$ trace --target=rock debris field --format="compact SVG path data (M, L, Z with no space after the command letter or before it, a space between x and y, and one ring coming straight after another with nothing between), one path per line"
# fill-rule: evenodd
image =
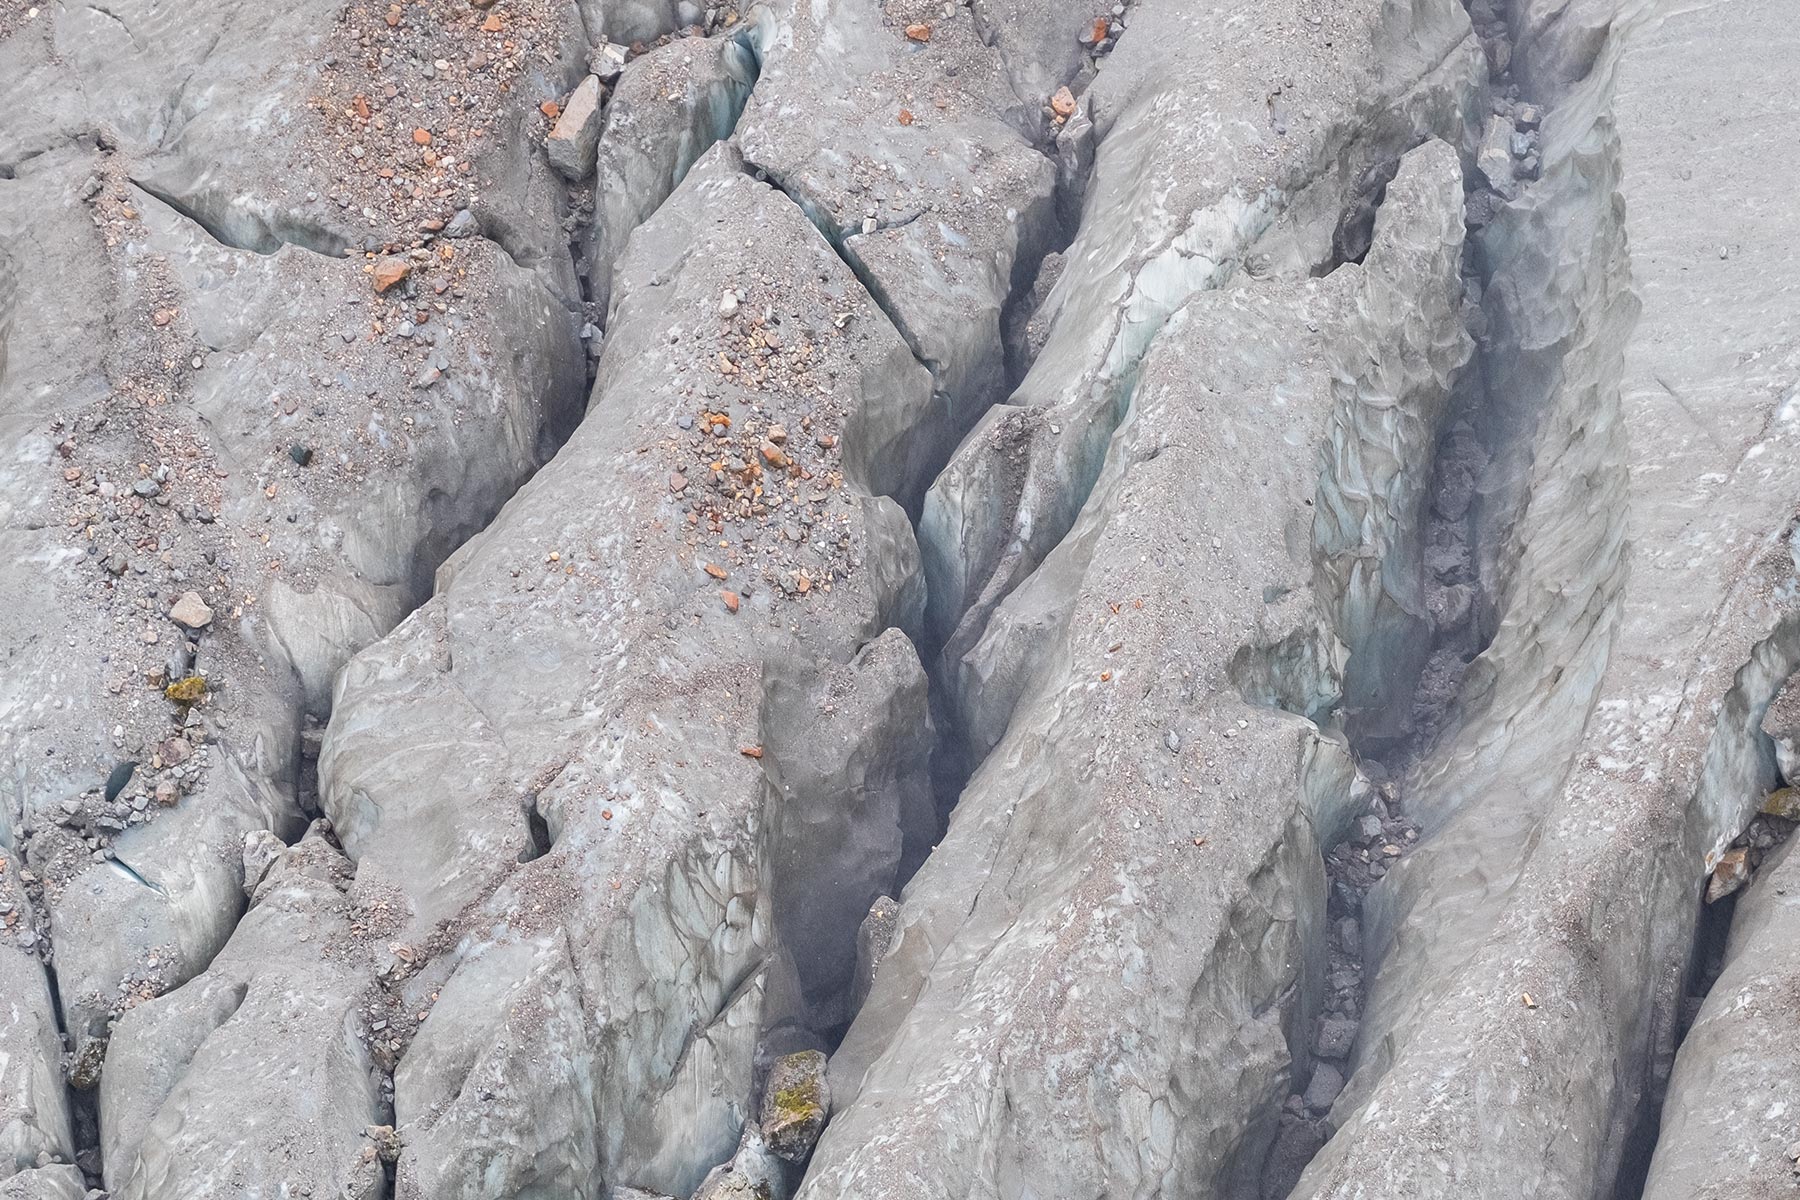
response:
M0 1200L1759 1200L1800 1195L1800 682L1800 31L1772 0L220 0L8 0L0 26Z

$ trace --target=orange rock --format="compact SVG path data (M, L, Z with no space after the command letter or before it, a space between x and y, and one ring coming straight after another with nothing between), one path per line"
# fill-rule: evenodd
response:
M705 573L717 580L724 580L728 574L727 570L715 563L707 563L704 567Z
M423 128L416 128L413 132L412 136L415 143L421 146L426 146L431 144L432 136L430 132Z
M503 31L504 25L498 13L490 13L481 26L482 31L486 32L495 33Z
M353 98L352 106L357 116L364 120L370 119L371 111L369 104L365 96L359 94Z
M910 110L903 108L899 111L898 118L898 123L903 126L911 126L914 122L914 117Z
M389 257L381 260L375 264L373 271L373 282L376 293L383 293L410 276L411 265L405 258Z
M737 593L729 590L722 590L720 594L723 603L728 612L735 614L740 609L740 599Z
M755 759L759 759L763 757L763 748L759 745L755 746L745 747L739 751L743 756Z
M559 103L554 100L546 100L540 104L540 110L544 116L552 120L557 119L561 112L561 107Z
M1050 102L1052 110L1056 116L1066 119L1076 111L1076 100L1067 85L1059 88L1052 97Z
M920 23L908 25L905 30L906 36L909 40L921 43L928 42L932 35L932 26Z
M1092 40L1097 43L1107 38L1110 34L1109 22L1105 16L1096 17L1092 29Z
M1706 902L1714 903L1742 888L1749 878L1750 873L1746 850L1740 847L1727 851L1713 869L1706 894Z
M392 5L386 15L386 23L391 28L399 25L402 14L402 8L398 5Z
M765 441L759 449L765 461L772 467L783 470L788 464L788 459L785 453L777 446L771 442Z

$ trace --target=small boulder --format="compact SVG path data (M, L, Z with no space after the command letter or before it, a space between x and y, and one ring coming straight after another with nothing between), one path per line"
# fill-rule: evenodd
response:
M857 933L855 969L851 985L851 1011L859 1010L871 989L878 966L892 946L897 931L899 908L895 900L881 895L872 904L868 913L860 924Z
M760 1128L769 1149L784 1160L798 1164L807 1160L829 1117L830 1095L826 1074L827 1057L815 1049L784 1055L772 1065L765 1087L760 1114Z
M622 74L629 58L630 51L627 46L611 42L601 42L588 51L586 63L591 73L603 83L610 84Z
M1327 1063L1321 1063L1316 1066L1310 1082L1302 1097L1305 1106L1316 1113L1327 1113L1345 1085L1345 1078L1337 1068Z
M693 1194L692 1200L783 1200L787 1193L783 1165L772 1153L755 1125L747 1125L735 1154L729 1161L713 1168Z
M279 859L286 847L278 836L266 829L259 829L246 833L242 850L243 878L243 889L247 897L254 895L259 884L264 880L273 864Z
M601 127L601 80L590 73L569 95L547 140L547 150L551 165L570 182L577 182L586 177L594 168Z
M373 266L372 279L374 288L377 293L384 293L407 278L411 272L411 264L405 257L391 256L380 260Z
M1341 1016L1326 1016L1319 1021L1315 1040L1315 1052L1319 1057L1339 1060L1347 1058L1354 1044L1358 1026L1357 1020Z
M173 622L189 630L197 630L209 625L214 615L213 611L202 599L197 592L189 591L182 594L172 606L169 615Z
M1741 889L1748 880L1750 873L1746 850L1740 847L1727 851L1713 869L1706 893L1706 903L1714 903Z
M1520 190L1515 175L1515 167L1510 145L1514 129L1511 123L1498 115L1489 119L1477 152L1477 167L1494 191L1507 200L1515 198Z

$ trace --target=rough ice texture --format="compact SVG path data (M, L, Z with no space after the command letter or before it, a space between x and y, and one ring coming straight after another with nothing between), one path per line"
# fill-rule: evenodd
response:
M418 988L443 989L396 1072L396 1116L407 1133L398 1171L400 1195L453 1197L552 1187L561 1195L599 1197L609 1183L687 1193L729 1152L748 1113L752 1054L765 1012L765 964L777 944L848 946L872 897L893 885L910 750L927 731L917 661L904 637L874 640L891 625L917 626L916 548L900 511L870 486L897 486L893 456L863 466L857 439L902 439L930 415L928 375L795 205L716 148L635 237L616 275L614 321L589 416L563 452L450 564L437 595L342 676L321 763L325 803L358 869L354 896L394 899L401 941L442 955L419 976ZM687 540L681 495L671 494L669 454L688 441L677 420L706 408L738 424L758 405L818 472L808 489L829 488L828 473L843 469L848 482L830 492L828 529L850 549L830 586L790 598L765 575L763 545L746 555ZM728 287L744 288L744 312L774 314L805 379L831 388L761 387L746 368L720 375L722 348L737 348L738 324L719 316L719 298ZM843 908L795 913L788 929L773 864L784 863L797 883L810 870L847 889ZM803 416L844 441L830 458L798 448ZM802 972L815 995L844 982ZM740 612L719 602L719 588L742 593Z
M1710 1200L1780 1194L1795 1185L1794 1133L1791 1113L1793 1080L1800 1075L1800 1055L1788 1031L1800 983L1800 862L1791 843L1765 860L1751 889L1737 901L1724 968L1683 1041L1668 1086L1659 1135L1643 1194L1646 1200Z
M1435 316L1427 344L1458 348L1464 335L1450 298L1458 294L1462 182L1454 151L1434 142L1404 161L1367 261L1316 280L1283 278L1204 293L1188 301L1162 332L1082 516L1023 590L1054 594L1064 616L1003 737L965 790L944 840L903 894L899 938L833 1065L833 1095L854 1100L827 1128L801 1196L958 1196L966 1193L1159 1195L1170 1178L1218 1179L1222 1188L1254 1187L1282 1100L1303 1072L1324 956L1324 880L1318 842L1344 823L1357 785L1342 744L1303 718L1246 700L1222 670L1242 649L1330 633L1311 601L1307 529L1320 452L1339 408L1367 403L1367 391L1333 369ZM1416 313L1394 302L1399 296L1436 298ZM1291 591L1280 605L1264 599L1271 586Z
M1007 403L989 411L930 490L919 529L929 587L928 628L952 664L979 636L995 607L1069 531L1101 467L1110 437L1127 407L1146 352L1166 320L1190 296L1225 283L1240 271L1305 270L1328 259L1331 230L1365 170L1437 134L1455 142L1479 98L1480 54L1455 3L1353 4L1333 14L1344 28L1327 43L1270 38L1216 39L1205 32L1222 13L1186 4L1149 0L1133 9L1132 28L1082 102L1098 145L1085 187L1084 217L1062 272L1036 318L1049 328L1045 347ZM1271 110L1267 80L1285 78L1279 118Z
M1486 515L1502 548L1489 568L1502 604L1499 632L1465 684L1462 727L1419 767L1406 792L1428 836L1372 893L1371 955L1381 963L1368 1002L1357 1072L1337 1110L1338 1132L1296 1190L1297 1197L1590 1194L1609 1187L1659 1061L1669 1054L1702 877L1775 780L1761 713L1800 659L1800 628L1788 603L1796 567L1786 542L1794 493L1788 405L1798 364L1774 333L1793 312L1763 268L1794 257L1792 241L1754 201L1714 218L1695 199L1723 181L1745 198L1792 194L1791 173L1765 147L1795 124L1791 105L1697 148L1685 130L1736 103L1717 80L1754 43L1777 57L1787 51L1749 31L1767 24L1766 6L1737 3L1615 28L1593 71L1547 118L1544 177L1496 220L1480 249L1497 267L1486 305L1500 344L1515 347L1494 369L1496 431L1517 441ZM1760 264L1752 277L1718 245L1740 246ZM1494 1097L1505 1097L1509 1120L1492 1121ZM1722 300L1696 309L1695 290Z
M199 24L152 2L52 7L0 47L0 334L0 424L9 453L0 473L7 670L0 686L9 768L0 797L0 845L31 833L27 861L44 876L63 1012L78 1048L96 1054L109 1017L129 994L178 986L218 954L242 910L240 843L255 828L297 837L304 823L293 796L302 712L323 710L337 666L393 625L426 591L435 563L488 519L572 418L580 387L579 344L559 297L575 291L569 272L526 270L487 242L466 245L475 315L445 321L443 382L415 391L411 372L368 341L359 305L371 292L360 262L335 257L358 233L316 190L319 181L288 169L309 128L288 115L308 111L336 4L235 4ZM177 544L220 614L202 639L197 667L225 685L187 727L210 734L208 755L179 805L110 839L116 862L93 861L88 846L56 823L62 802L96 797L123 753L112 731L147 749L184 728L184 718L143 683L177 639L158 614L110 602L103 562L121 540L99 537L90 556L82 530L106 529L102 503L71 524L61 470L74 461L92 483L96 463L128 497L141 461L175 466L161 496L172 532L124 548L149 563ZM539 200L543 168L514 172L490 196L496 210ZM88 177L104 177L108 213L133 213L130 238L108 236L84 199ZM547 244L554 218L519 223L520 240ZM209 537L235 571L201 560L192 543ZM288 458L299 439L319 439L310 471ZM407 397L407 425L367 399ZM77 448L67 460L52 449L60 436ZM205 369L186 371L196 349Z

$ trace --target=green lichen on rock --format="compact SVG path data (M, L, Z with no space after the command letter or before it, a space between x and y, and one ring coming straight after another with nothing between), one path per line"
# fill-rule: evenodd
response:
M760 1117L761 1130L771 1150L785 1160L796 1163L804 1162L819 1138L829 1115L830 1101L825 1055L817 1051L803 1051L782 1057L773 1064L765 1088Z
M205 677L193 675L170 683L165 687L164 692L167 699L178 704L194 704L206 695L208 689Z

